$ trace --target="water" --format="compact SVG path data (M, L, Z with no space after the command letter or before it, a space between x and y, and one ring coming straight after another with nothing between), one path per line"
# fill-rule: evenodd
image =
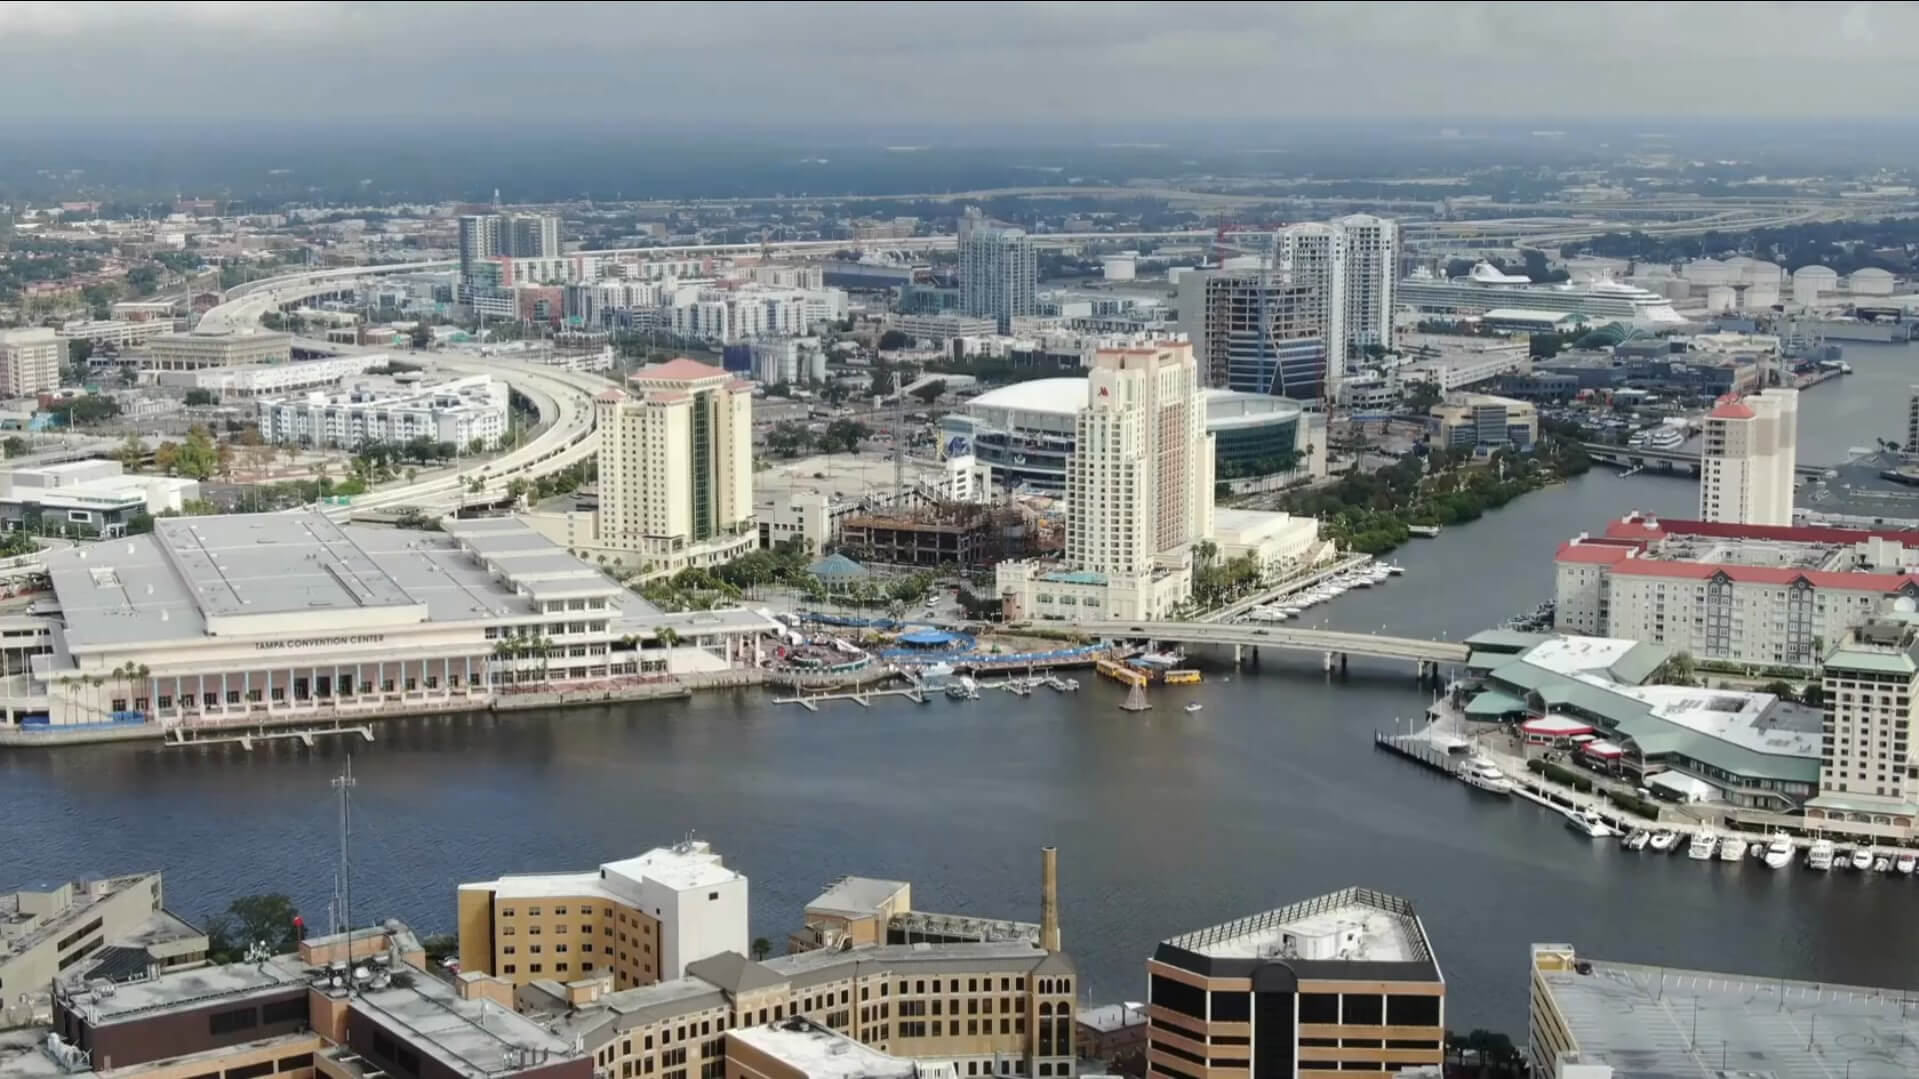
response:
M1268 655L1256 676L1216 667L1203 687L1159 691L1154 712L1122 714L1114 688L1083 676L1079 695L989 696L981 702L773 709L757 692L544 716L393 722L356 753L355 920L396 915L424 929L451 929L455 883L510 872L573 869L637 852L695 829L752 879L753 934L779 942L824 883L845 872L910 880L920 908L1038 920L1038 846L1061 847L1064 933L1092 1000L1140 999L1144 960L1160 938L1355 883L1407 896L1419 907L1451 987L1450 1025L1525 1032L1527 944L1568 940L1601 957L1884 985L1911 985L1919 944L1901 925L1919 905L1919 882L1645 856L1572 836L1557 818L1525 802L1501 803L1370 747L1371 734L1423 709L1409 664L1353 662L1349 682L1329 684L1314 656ZM181 751L120 746L0 756L0 883L162 867L173 909L198 918L243 893L289 891L314 925L324 925L338 841L329 785L343 750ZM1461 638L1550 596L1556 544L1632 508L1682 517L1696 504L1691 483L1596 472L1400 550L1407 575L1316 609L1307 624ZM1892 428L1880 412L1903 410L1903 374L1847 351L1860 376L1809 391L1802 410L1843 421L1842 442ZM1881 376L1902 387L1894 409L1870 380ZM1858 389L1872 399L1859 407L1824 400Z

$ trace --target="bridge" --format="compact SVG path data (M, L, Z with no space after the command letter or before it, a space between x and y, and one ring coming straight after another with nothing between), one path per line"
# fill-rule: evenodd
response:
M1280 626L1195 622L1148 621L1144 622L1078 622L1072 627L1097 636L1116 639L1135 639L1192 644L1281 649L1322 653L1331 667L1333 659L1354 656L1415 661L1421 668L1442 663L1465 663L1470 651L1464 643L1341 631L1288 628Z
M1687 472L1696 476L1700 471L1700 452L1696 449L1669 449L1623 446L1604 443L1582 442L1582 446L1593 461L1628 469L1671 472ZM1796 474L1812 477L1822 476L1829 470L1829 466L1802 464L1795 467Z

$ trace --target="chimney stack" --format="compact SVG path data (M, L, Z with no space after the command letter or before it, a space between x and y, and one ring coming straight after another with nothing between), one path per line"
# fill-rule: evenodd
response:
M1042 917L1040 943L1047 952L1057 952L1061 949L1058 901L1057 848L1053 846L1042 847Z

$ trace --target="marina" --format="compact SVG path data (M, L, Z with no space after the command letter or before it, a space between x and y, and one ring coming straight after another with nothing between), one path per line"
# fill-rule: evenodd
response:
M1382 563L1366 560L1301 585L1298 589L1276 596L1268 602L1242 610L1229 620L1236 623L1273 624L1297 619L1313 608L1330 602L1354 589L1370 588L1381 585L1405 573L1405 568L1397 563Z

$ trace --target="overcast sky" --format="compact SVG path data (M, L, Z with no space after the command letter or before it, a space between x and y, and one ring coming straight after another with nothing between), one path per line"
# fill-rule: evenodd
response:
M289 122L436 116L682 126L710 121L811 135L872 125L988 128L995 123L1122 126L1346 115L1635 117L1672 118L1767 115L1888 117L1909 111L1919 80L1910 49L1919 36L1919 7L1875 4L1342 3L1297 5L1166 3L581 4L238 3L44 3L0 2L0 122L75 117L275 118Z

